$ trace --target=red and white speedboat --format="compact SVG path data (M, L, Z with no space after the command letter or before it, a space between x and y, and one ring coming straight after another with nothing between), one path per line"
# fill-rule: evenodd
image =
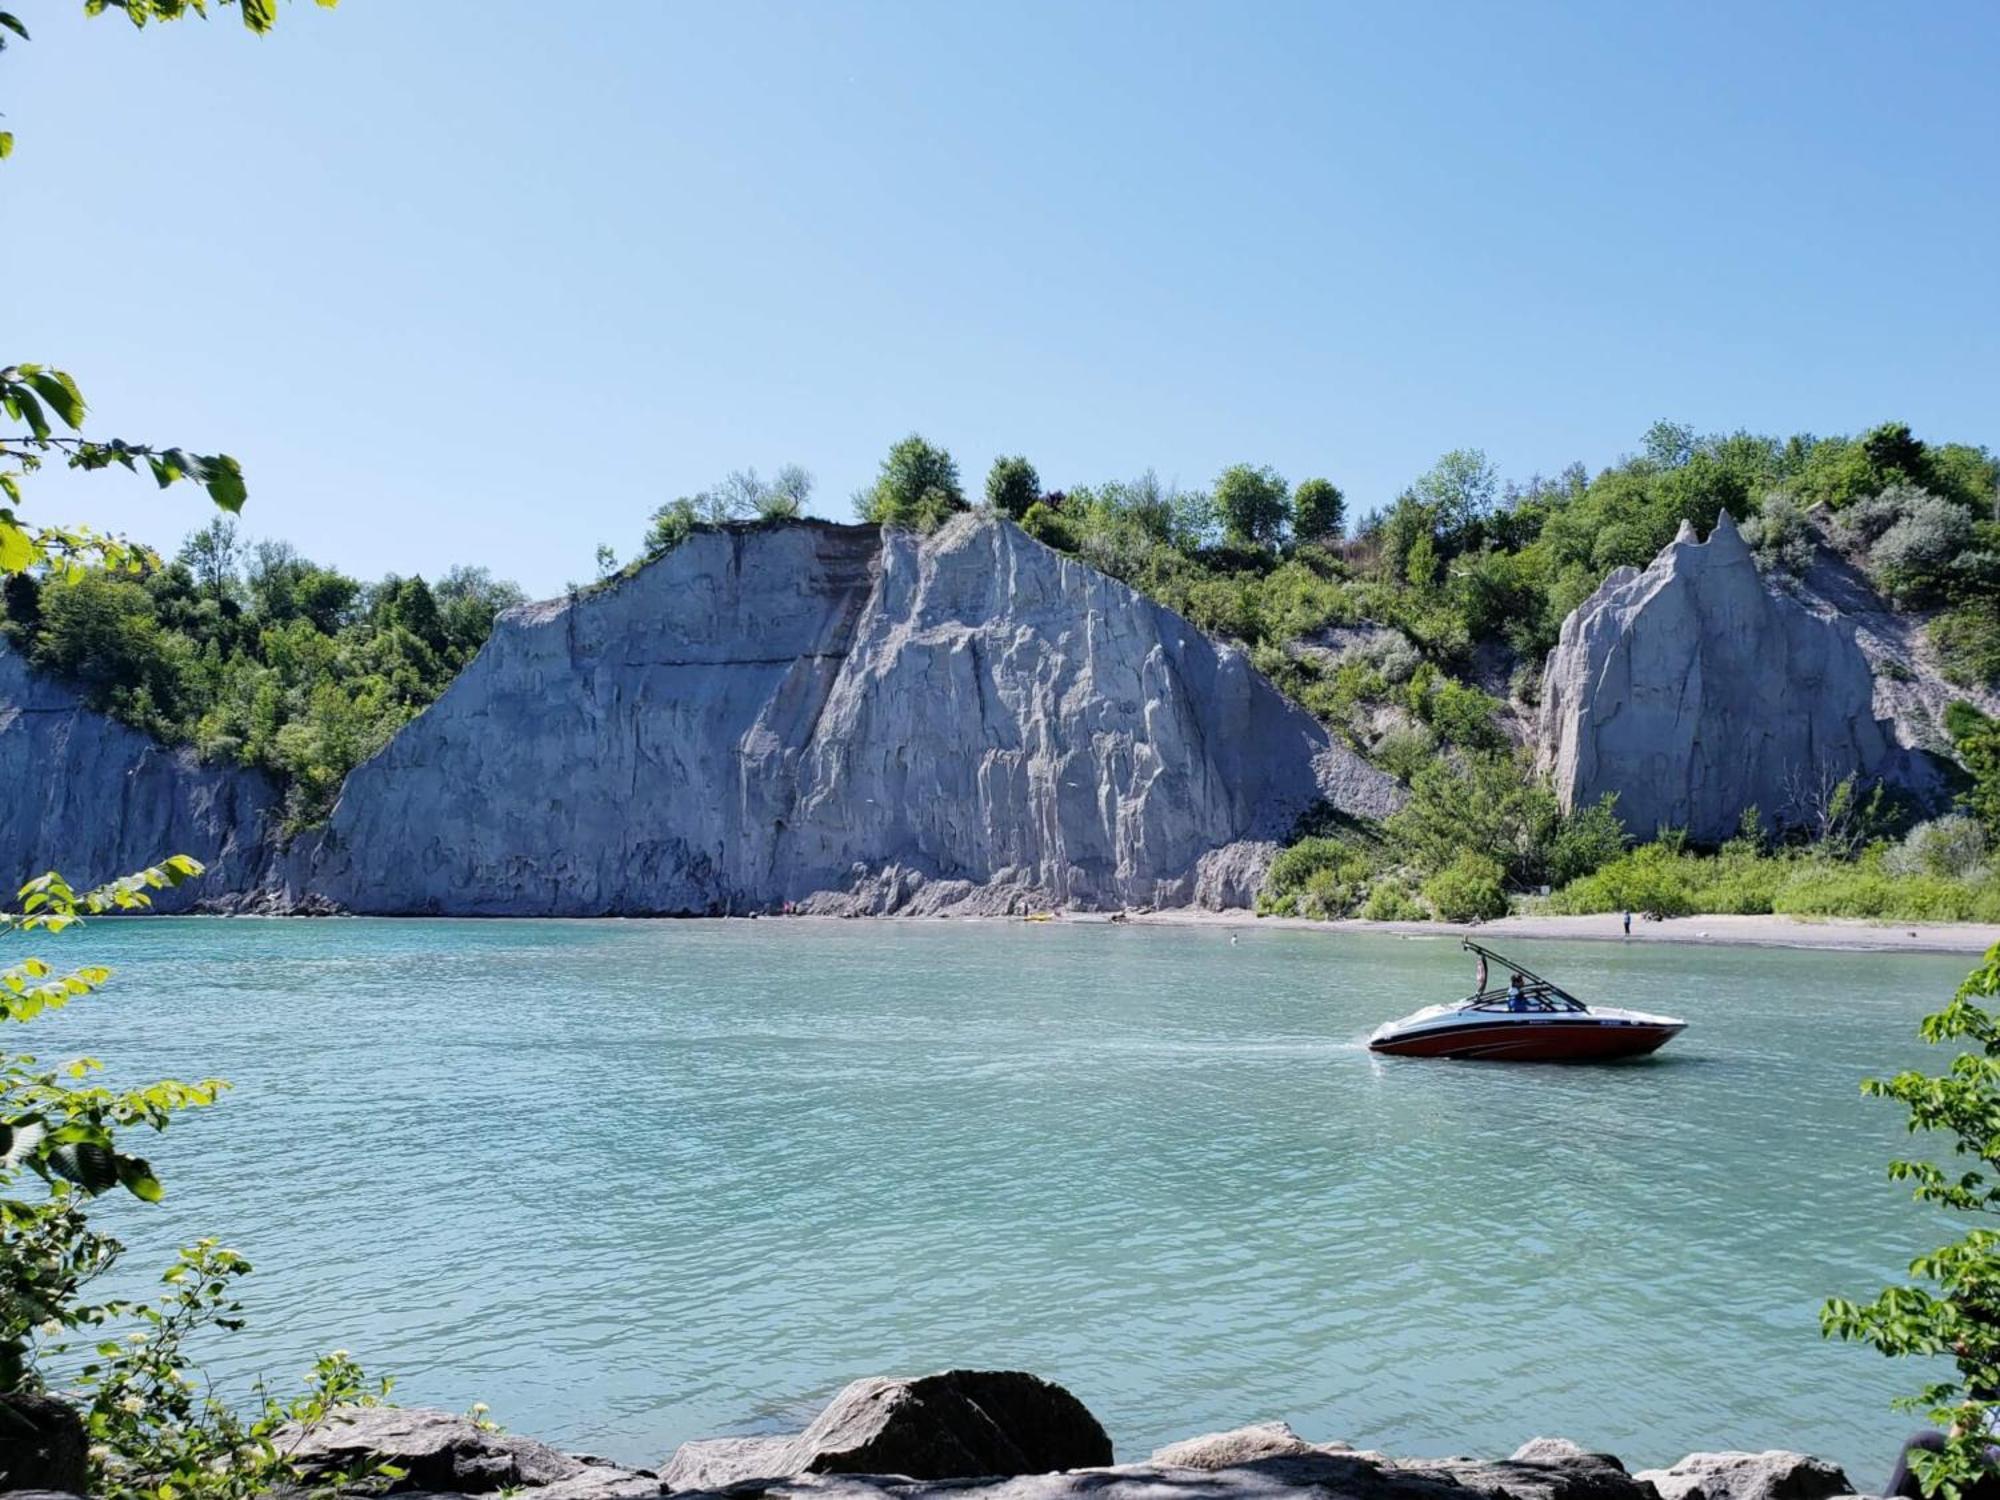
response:
M1463 946L1479 956L1477 992L1460 1002L1430 1006L1378 1028L1368 1041L1371 1051L1393 1055L1438 1058L1528 1061L1597 1061L1641 1056L1657 1050L1687 1026L1683 1020L1631 1010L1589 1006L1560 987L1499 954L1467 940ZM1514 982L1488 990L1489 961Z

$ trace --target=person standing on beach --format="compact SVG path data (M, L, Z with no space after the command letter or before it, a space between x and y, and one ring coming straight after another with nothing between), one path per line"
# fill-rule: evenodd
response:
M1632 919L1630 910L1628 909L1623 912L1623 933L1624 937L1629 939Z

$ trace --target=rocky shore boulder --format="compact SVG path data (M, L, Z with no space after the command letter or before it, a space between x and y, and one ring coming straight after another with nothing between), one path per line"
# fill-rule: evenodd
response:
M1642 1471L1634 1477L1651 1484L1664 1500L1821 1500L1853 1493L1853 1486L1839 1466L1808 1455L1779 1449L1754 1453L1734 1451L1691 1453L1667 1469Z
M1272 1458L1283 1458L1338 1451L1350 1451L1345 1443L1316 1445L1299 1436L1288 1424L1280 1421L1257 1424L1192 1438L1157 1449L1148 1459L1148 1466L1216 1471Z
M1805 819L1802 799L1852 773L1866 779L1896 775L1904 754L1874 711L1874 678L1851 627L1768 590L1731 518L1724 513L1705 542L1687 525L1644 571L1620 567L1566 619L1545 668L1538 730L1541 758L1566 809L1587 805L1609 791L1627 830L1644 839L1663 827L1683 828L1697 841L1718 842L1732 835L1746 806L1757 806L1767 822Z
M0 1491L83 1491L87 1477L85 1430L77 1410L64 1401L47 1395L22 1393L0 1396Z
M737 1485L727 1493L738 1500L759 1495L774 1500L1038 1500L1288 1500L1305 1495L1321 1500L1594 1500L1656 1500L1652 1489L1622 1471L1572 1461L1479 1463L1469 1460L1391 1462L1378 1455L1336 1452L1329 1445L1309 1445L1314 1451L1273 1455L1220 1466L1141 1464L989 1479L929 1481L882 1475L808 1474Z
M289 1450L309 1483L337 1483L387 1464L402 1471L402 1477L368 1486L374 1492L484 1495L502 1491L525 1491L536 1500L643 1500L663 1493L657 1477L567 1454L530 1438L503 1433L463 1416L438 1410L386 1407L346 1407L316 1429L282 1434L278 1447Z
M1033 1474L1106 1465L1113 1459L1111 1440L1085 1405L1062 1387L1024 1372L954 1370L916 1378L868 1378L847 1385L802 1433L792 1437L720 1439L684 1444L663 1469L661 1478L671 1490L720 1488L744 1482L807 1474L874 1474L938 1480Z

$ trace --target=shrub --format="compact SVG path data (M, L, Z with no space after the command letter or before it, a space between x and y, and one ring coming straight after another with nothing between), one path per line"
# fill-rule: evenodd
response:
M1556 891L1549 906L1557 913L1578 914L1630 910L1657 918L1697 914L1769 914L1775 893L1790 866L1787 860L1758 857L1753 851L1733 842L1719 857L1693 856L1671 842L1656 842L1630 851Z
M1504 916L1508 908L1507 898L1502 887L1503 869L1497 861L1467 850L1423 884L1423 892L1441 920L1457 922L1476 922Z
M1758 513L1743 523L1741 534L1750 546L1760 570L1768 574L1793 577L1801 576L1811 563L1815 544L1814 532L1803 507L1792 497L1781 491L1766 496Z
M1493 696L1438 674L1421 683L1412 682L1411 707L1442 742L1468 750L1501 751L1509 744L1495 719L1502 705Z
M1330 482L1321 478L1310 478L1300 482L1292 496L1294 535L1302 542L1323 544L1341 539L1345 528L1345 500L1341 491Z
M1381 768L1404 781L1412 781L1436 757L1436 744L1432 736L1420 724L1391 729L1373 749L1372 757Z
M1974 819L1961 815L1950 815L1916 826L1884 858L1883 867L1894 875L1924 874L1961 879L1983 874L1989 846L1982 826Z
M1273 861L1257 900L1258 912L1269 915L1299 915L1323 920L1347 915L1364 897L1373 866L1367 855L1334 837L1308 836L1280 852Z
M1213 497L1227 540L1238 546L1262 550L1275 546L1282 536L1291 512L1289 488L1283 478L1269 467L1237 464L1222 472L1213 489Z
M1900 603L1909 604L1944 595L1973 565L1971 554L1976 540L1972 514L1964 507L1910 484L1896 484L1852 508L1842 520L1848 535L1867 548L1867 566L1877 585Z
M953 513L967 508L954 458L915 433L893 445L881 465L875 484L854 496L858 518L871 524L926 531L935 529Z
M1550 884L1560 886L1593 873L1623 853L1630 841L1615 811L1616 793L1606 793L1595 803L1575 811L1563 818L1549 849L1547 875Z
M1941 671L1948 680L1962 687L2000 689L2000 600L1979 599L1942 613L1928 627L1929 638L1938 654Z
M1972 921L1980 905L1978 888L1969 883L1927 874L1895 876L1876 864L1847 865L1815 860L1802 862L1777 890L1772 909L1783 914L1913 921Z
M993 510L1018 522L1040 501L1040 479L1032 464L1023 456L995 458L984 485L986 502Z
M1378 881L1372 888L1358 915L1368 921L1427 921L1431 913L1419 896L1398 878Z
M1062 513L1043 501L1037 501L1024 512L1020 520L1021 528L1037 540L1058 550L1072 552L1078 550L1075 533Z

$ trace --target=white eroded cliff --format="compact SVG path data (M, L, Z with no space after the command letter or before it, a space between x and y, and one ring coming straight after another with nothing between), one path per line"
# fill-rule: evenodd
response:
M128 874L177 853L194 856L209 866L209 876L194 885L154 894L158 910L181 910L253 889L266 879L281 800L269 779L241 768L199 765L191 751L164 748L148 736L93 710L68 686L32 672L18 654L0 642L0 881L9 896L26 880L55 868L79 889Z
M1613 791L1626 828L1641 839L1664 827L1683 828L1698 841L1719 841L1734 832L1742 810L1754 804L1768 821L1802 817L1799 798L1851 772L1866 778L1898 774L1901 752L1873 710L1874 682L1850 626L1768 591L1731 519L1724 514L1705 543L1687 525L1644 571L1619 568L1567 618L1545 669L1539 725L1540 752L1565 806L1583 805Z
M324 835L292 851L286 898L320 897L359 912L494 914L691 913L799 907L832 911L1008 910L1055 900L1085 906L1249 901L1262 862L1239 844L1276 839L1321 795L1349 812L1380 817L1400 800L1395 782L1342 749L1230 649L1120 584L992 519L964 516L931 538L815 523L703 533L614 588L509 612L482 653L438 701L349 779Z

